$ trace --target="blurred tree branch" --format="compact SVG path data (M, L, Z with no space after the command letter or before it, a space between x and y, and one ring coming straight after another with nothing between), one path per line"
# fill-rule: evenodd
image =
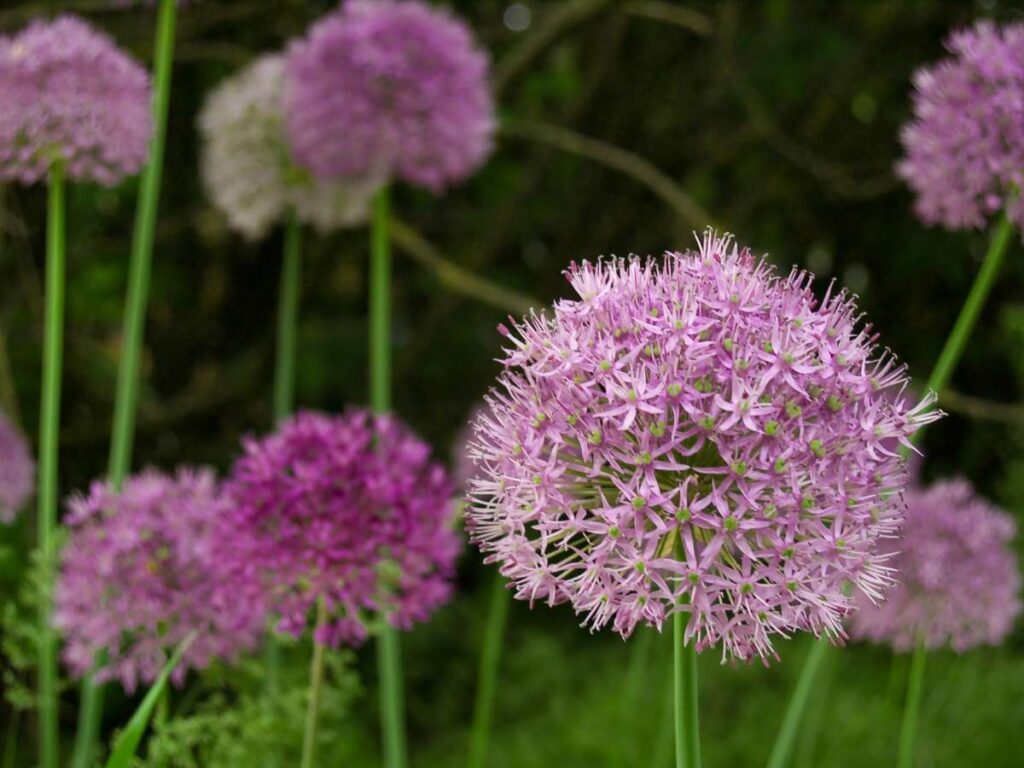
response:
M632 0L621 5L620 12L630 15L651 20L659 21L674 25L702 36L709 36L713 30L713 21L703 13L660 0Z
M514 120L503 123L500 131L502 135L548 145L593 161L625 174L649 188L681 218L698 231L716 224L711 215L673 180L648 160L620 147L582 135L568 129L538 122Z
M942 393L939 399L940 404L950 410L973 418L1015 424L1024 424L1024 404L1006 403L988 400L960 393L954 390L946 389Z

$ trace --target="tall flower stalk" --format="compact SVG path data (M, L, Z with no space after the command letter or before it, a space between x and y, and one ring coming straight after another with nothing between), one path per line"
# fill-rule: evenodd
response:
M477 678L477 685L471 730L468 768L485 768L498 677L502 645L512 594L499 571L494 574Z
M116 389L108 474L113 490L118 491L131 468L138 397L140 360L149 290L152 257L161 185L171 84L176 20L176 0L160 0L157 22L154 53L153 130L148 161L142 173L133 232L122 338L122 349ZM103 689L89 674L83 680L72 768L88 768L92 765L103 709Z

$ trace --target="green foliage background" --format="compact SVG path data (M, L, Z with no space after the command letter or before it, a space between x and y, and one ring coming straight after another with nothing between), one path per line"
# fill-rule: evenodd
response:
M947 30L982 16L1017 20L1024 7L1010 3L925 0L665 2L594 0L531 3L532 25L518 34L502 25L505 1L456 2L494 56L502 126L494 159L471 182L441 198L405 188L396 191L395 212L427 245L396 251L395 408L447 456L466 417L496 373L497 323L529 299L545 302L566 293L560 271L572 261L609 253L654 253L693 244L691 232L713 222L787 269L794 264L814 269L821 291L833 277L856 291L880 336L923 381L938 353L986 247L985 235L924 229L910 213L910 196L892 175L913 68L940 55ZM205 201L198 182L195 116L209 88L260 52L278 49L331 6L298 0L204 0L182 11L146 348L136 464L210 463L227 469L242 434L267 429L280 235L250 245L233 236ZM645 653L609 634L589 636L567 611L516 605L512 608L492 752L492 766L668 765L668 638L648 636ZM64 493L83 487L105 467L135 189L130 182L115 190L75 187L70 194L68 315L61 478ZM951 414L926 439L926 478L962 474L1019 517L1024 505L1024 247L1015 246L943 405ZM1024 635L1019 629L1003 648L929 660L919 764L929 766L1018 766L1024 742ZM406 639L409 723L416 766L462 765L490 574L467 549L456 601ZM305 240L298 393L300 405L334 410L366 399L365 230ZM301 724L304 648L289 650L295 683L272 712L254 700L257 672L214 670L173 695L172 720L156 732L147 766L245 766L270 743L292 750ZM38 407L44 190L0 187L0 399L33 435ZM832 656L829 692L814 704L819 735L800 744L800 766L861 766L893 763L905 662L880 649L859 646ZM710 653L701 659L703 735L708 766L763 764L807 645L799 640L781 645L782 662L769 668L720 666ZM333 662L321 765L376 766L374 659L371 646ZM12 32L34 15L70 9L85 14L145 61L151 54L153 12L100 0L6 1L0 9L0 33ZM1 533L0 584L5 605L4 688L16 704L28 677L19 644L17 585L27 570L30 516ZM0 738L10 734L0 767L32 764L32 715L0 703ZM425 263L437 255L512 292L488 303L473 285ZM108 733L127 718L133 703L113 694L106 718ZM67 737L74 721L73 687L61 704ZM635 691L624 683L630 669L642 670Z

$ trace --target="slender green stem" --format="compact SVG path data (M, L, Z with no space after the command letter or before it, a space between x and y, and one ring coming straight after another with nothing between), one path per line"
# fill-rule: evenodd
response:
M300 766L304 768L311 768L314 764L316 733L322 693L325 646L314 639L314 645L310 669L309 693ZM321 599L318 603L316 627L319 629L325 626L327 621L327 613L325 601Z
M301 267L301 226L293 209L289 214L285 229L282 268L279 290L276 357L273 400L273 415L276 422L288 417L294 411L297 325Z
M909 674L907 692L900 734L899 747L898 768L912 768L914 761L915 742L922 694L923 681L927 652L922 641L918 641L914 651Z
M50 586L53 582L54 556L54 536L57 523L58 489L58 453L61 395L65 276L65 185L63 160L54 160L49 175L46 256L45 320L41 398L38 483L38 544L41 555L45 589L39 605L40 632L38 654L38 695L40 763L41 768L57 768L59 760L57 705L57 675L56 638L51 623Z
M148 299L152 257L163 165L171 84L176 14L176 0L160 0L156 32L154 56L153 134L148 162L142 173L134 225L123 326L122 351L116 388L112 434L108 468L109 482L118 491L131 465L139 382L139 365ZM92 768L95 744L98 738L103 707L103 690L89 675L82 682L80 707L73 762L74 768Z
M391 360L390 337L391 305L391 253L389 231L390 212L389 191L385 186L375 196L373 206L369 279L369 357L370 379L369 384L371 408L377 413L385 413L391 409ZM401 648L397 632L385 621L378 640L378 671L381 694L381 720L385 768L405 768L406 759Z
M688 614L677 612L673 617L674 664L673 693L675 718L676 768L700 768L701 761L699 735L697 661L695 643L685 643L685 630Z
M814 687L824 658L831 650L829 641L825 638L817 638L813 643L804 663L796 686L788 704L780 730L773 747L768 763L768 768L784 768L789 765L797 733L806 713L808 700Z
M470 741L470 748L468 764L469 768L481 768L485 765L497 683L502 644L512 592L505 585L505 580L499 573L495 573L478 672L478 680Z
M796 747L795 768L812 768L816 765L815 755L819 742L823 724L825 720L834 670L839 654L826 651L825 657L822 661L822 668L818 673L818 683L813 692L801 737Z

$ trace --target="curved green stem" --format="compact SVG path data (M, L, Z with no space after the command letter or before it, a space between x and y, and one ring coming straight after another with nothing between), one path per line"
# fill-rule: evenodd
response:
M502 645L512 593L505 585L505 580L500 574L495 572L483 645L478 672L478 680L470 741L470 748L468 764L469 768L483 768L486 762L488 743L489 739Z
M176 15L176 0L160 0L154 52L153 134L148 163L142 174L134 225L123 330L122 350L116 389L111 445L108 469L109 481L114 489L119 489L131 465L139 382L139 366L149 288L153 247L160 191L171 83ZM91 675L83 680L73 763L74 768L91 768L95 743L98 738L103 705L103 687L94 684Z
M900 734L898 761L898 768L912 768L914 761L914 754L918 719L919 715L925 665L927 653L923 643L919 641L915 648L910 668L907 692Z
M772 749L768 763L768 768L784 768L789 765L798 730L807 710L807 703L816 681L824 658L830 650L830 642L825 638L819 638L814 641L806 658L793 693L788 704L779 733Z
M57 522L58 492L58 455L61 391L65 277L65 185L63 160L54 160L49 173L46 256L44 341L41 398L38 475L38 545L41 555L45 589L39 603L38 697L40 768L57 768L59 760L59 740L57 710L57 677L56 638L51 623L50 586L53 582L54 562L54 538Z
M697 655L694 643L685 643L685 626L689 615L678 611L673 617L674 662L673 693L675 718L676 768L700 768L701 761L700 754L698 705Z
M311 768L314 763L316 733L321 701L323 677L325 646L314 639L314 646L310 669L309 695L304 732L303 745L300 764L301 768ZM318 603L316 627L319 629L326 625L327 619L326 604L322 598Z

